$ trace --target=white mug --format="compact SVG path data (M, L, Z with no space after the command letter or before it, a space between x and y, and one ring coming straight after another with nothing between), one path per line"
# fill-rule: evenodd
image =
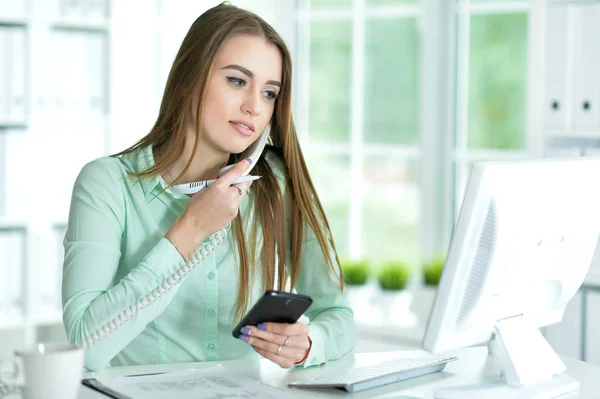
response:
M40 343L25 349L15 350L15 355L22 358L23 368L22 376L17 367L17 363L13 362L15 366L14 376L9 377L5 375L0 377L4 384L16 386L22 390L24 399L77 399L83 375L84 359L85 350L76 345L53 343ZM23 380L24 376L24 385L17 382Z

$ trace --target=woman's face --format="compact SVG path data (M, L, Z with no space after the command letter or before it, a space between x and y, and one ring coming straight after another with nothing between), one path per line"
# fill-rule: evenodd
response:
M229 153L240 153L257 140L271 119L274 109L276 99L280 93L282 77L282 56L277 47L258 36L241 35L232 37L225 41L221 49L215 58L212 73L209 79L202 116L203 133L201 140L219 152Z

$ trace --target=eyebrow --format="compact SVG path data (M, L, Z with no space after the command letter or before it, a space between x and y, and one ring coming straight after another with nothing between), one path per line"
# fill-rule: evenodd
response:
M220 69L232 69L237 70L241 72L251 78L254 78L254 73L246 68L243 67L239 65L233 64L226 66ZM265 83L277 86L281 89L281 83L278 81L273 80L269 80Z

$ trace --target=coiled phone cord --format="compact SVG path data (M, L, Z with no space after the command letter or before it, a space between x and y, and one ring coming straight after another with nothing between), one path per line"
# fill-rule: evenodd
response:
M224 241L227 236L226 230L230 229L230 223L226 227L211 236L209 242L199 247L195 252L191 260L188 261L161 284L159 285L148 294L139 299L136 303L128 307L110 321L79 343L79 346L85 349L103 339L106 335L110 334L135 315L155 301L166 292L170 290L174 285L178 283L203 260L207 257Z

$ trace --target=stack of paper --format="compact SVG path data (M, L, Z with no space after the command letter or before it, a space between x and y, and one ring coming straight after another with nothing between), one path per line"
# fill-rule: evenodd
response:
M115 397L122 399L163 399L167 398L190 399L215 399L219 398L238 399L277 399L282 397L293 398L289 391L285 391L262 384L256 380L244 375L235 373L219 365L209 368L135 377L117 377L101 376L90 382L95 387L106 392Z

